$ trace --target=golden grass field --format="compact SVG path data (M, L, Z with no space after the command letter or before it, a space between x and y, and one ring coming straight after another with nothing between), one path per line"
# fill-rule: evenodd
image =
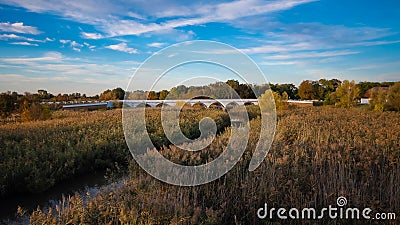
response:
M87 200L78 195L67 197L57 206L48 211L36 210L30 217L31 224L236 224L280 223L277 221L260 221L256 215L256 210L265 204L278 207L311 207L320 208L336 204L337 196L344 196L349 200L348 206L369 207L375 211L399 213L400 203L400 118L398 113L390 112L373 112L361 109L343 109L324 107L314 107L278 111L277 129L272 147L261 166L253 172L249 172L247 168L258 138L260 119L253 116L250 125L252 129L247 149L239 163L229 172L217 180L197 187L184 187L174 186L158 181L147 174L131 159L129 165L129 176L123 180L118 188L103 191ZM93 144L92 148L96 149L100 146L125 154L123 135L119 124L121 119L119 110L78 115L88 120L79 123L69 117L47 122L38 122L26 125L59 130L60 141L71 135L66 143L57 149L52 149L53 153L66 150L69 146L72 156L82 159L81 153L90 154L90 150L81 151L82 132L94 132L101 139L88 137L85 142ZM226 127L209 146L195 155L182 152L174 146L162 146L160 150L165 157L183 164L190 164L209 161L221 152L228 141L230 128ZM16 135L13 131L18 127L8 126L1 127L1 137L3 142ZM34 138L23 146L41 146L39 135L47 135L46 131L31 134ZM346 224L350 222L340 221L322 221L327 224ZM44 158L44 153L34 151L35 147L29 154ZM223 112L212 112L213 115L224 116ZM258 110L250 106L249 110L252 114ZM302 224L316 222L290 221ZM21 157L26 156L21 146ZM208 113L198 113L199 117ZM357 222L364 225L365 220ZM102 145L103 141L109 144Z

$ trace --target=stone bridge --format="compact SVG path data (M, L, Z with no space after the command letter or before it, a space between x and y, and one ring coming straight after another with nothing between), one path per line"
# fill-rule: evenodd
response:
M125 106L134 107L141 107L145 106L152 107L157 107L165 105L169 106L184 105L182 104L193 106L198 105L202 107L208 107L206 108L214 107L221 108L234 107L238 105L252 105L250 104L258 105L258 99L191 99L189 100L119 100L118 102L124 103Z

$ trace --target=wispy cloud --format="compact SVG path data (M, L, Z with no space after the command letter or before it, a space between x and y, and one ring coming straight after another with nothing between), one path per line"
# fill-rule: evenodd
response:
M83 44L81 44L75 41L71 41L70 43L71 47L75 47L79 48L83 47Z
M400 43L400 40L396 40L394 41L367 41L354 43L353 46L373 46L384 45L388 45Z
M50 2L29 0L24 1L12 0L0 0L0 2L25 8L31 11L38 12L50 12L78 22L94 25L109 37L129 35L138 35L165 30L169 30L192 25L199 25L211 22L227 22L246 17L254 16L287 10L299 5L316 1L314 0L274 0L270 1L258 0L238 0L229 2L217 3L206 3L202 2L189 4L182 2L159 2L159 4L141 2L132 2L128 5L125 1L104 1L100 4L94 0L80 1L60 1L56 4L50 4ZM90 33L82 32L81 37L89 39L99 39L105 36L98 33ZM145 18L165 18L162 22L151 21ZM133 19L123 19L126 15L130 16ZM139 9L140 13L136 13Z
M82 44L87 47L91 50L93 51L96 47L96 46L88 44L90 43L85 42Z
M21 22L11 23L7 22L3 22L1 23L0 24L0 30L6 32L24 33L27 34L34 34L34 35L42 33L42 32L37 29L36 27L30 26L26 26Z
M318 71L318 78L321 74L341 72L371 74L379 70L398 70L398 65L383 66L375 69L370 65L381 65L378 61L393 61L400 41L397 25L393 25L392 19L379 18L373 23L363 17L346 14L339 20L333 9L322 16L323 8L331 4L324 0L314 4L315 0L247 0L183 1L177 0L165 1L87 0L60 0L56 3L51 0L0 0L0 4L13 6L4 8L10 16L10 20L0 21L0 45L20 51L16 52L3 51L2 56L14 56L10 58L0 58L0 73L10 74L9 79L19 79L14 74L22 74L28 78L32 74L44 79L57 74L59 80L95 82L100 83L117 73L121 77L131 73L136 64L114 62L126 59L127 54L133 54L130 59L140 62L151 53L172 43L180 41L198 39L210 39L231 44L251 56L263 69L273 65L273 76L278 77L277 82L285 72L289 80L296 76L308 76L308 71ZM213 49L206 53L228 54L217 49ZM63 52L48 52L44 55L36 55L45 49ZM83 58L75 59L67 58L68 54L77 55ZM10 44L39 46L41 48L14 46ZM39 23L43 19L55 20L44 23ZM361 9L368 13L371 9ZM169 57L177 56L171 53Z
M4 40L15 39L19 39L23 38L19 36L14 34L1 34L0 36L0 40Z
M17 41L15 40L24 41L22 42L14 42L10 44L21 43L27 43L31 45L36 45L37 47L37 44L32 44L29 42L37 42L42 43L51 42L55 40L47 37L44 40L40 40L23 36L17 35L12 33L10 34L0 34L0 40L4 40L7 41L12 40Z
M267 53L286 52L296 51L307 50L312 50L319 49L322 47L319 45L314 45L310 43L306 42L301 42L295 43L287 41L288 42L282 41L278 41L280 42L268 42L267 44L263 44L259 46L241 49L244 53L253 54Z
M81 32L81 37L85 39L100 39L105 37L101 34L97 33L93 33Z
M130 54L134 54L138 53L137 49L132 48L128 47L126 43L120 43L118 44L106 46L106 48L117 51L125 52Z
M366 70L375 69L379 67L378 65L363 65L361 66L357 66L349 68L346 70L351 71Z
M12 82L18 80L24 80L22 79L26 77L25 76L18 74L1 74L0 79L0 81L5 82Z
M58 52L46 52L43 56L37 57L14 57L0 58L0 67L10 68L13 67L14 73L4 73L0 74L0 80L9 80L21 78L19 81L33 81L32 85L37 84L36 81L48 81L53 80L54 74L57 74L55 80L71 81L75 82L84 83L102 84L104 89L109 84L116 80L120 80L122 84L127 83L131 72L131 66L126 65L122 66L112 65L105 63L92 62L82 58L70 58L65 56ZM83 79L82 74L86 75Z
M309 3L316 0L293 0L271 1L268 2L259 0L238 0L238 1L216 4L208 4L198 5L194 4L189 7L182 6L159 11L155 15L162 18L173 16L182 16L182 18L167 20L159 23L153 22L142 23L135 20L128 20L122 19L110 20L105 23L98 24L99 28L110 36L137 35L165 30L169 30L188 26L199 25L214 22L229 22L237 19L280 11L286 10L294 7L298 5Z
M355 51L343 50L341 51L326 51L318 52L314 51L308 52L292 53L288 54L279 54L267 56L263 57L266 59L281 60L296 59L315 58L329 57L340 56L357 54L360 52Z
M67 40L61 39L58 41L63 44L66 44L71 42L71 40Z
M388 41L378 39L386 38L393 34L394 32L386 28L360 27L348 27L341 25L327 25L316 23L307 23L285 24L278 23L270 27L271 31L266 34L265 40L258 40L250 42L258 45L241 49L244 52L250 54L267 54L266 59L283 60L299 58L306 58L329 57L351 55L360 53L360 50L342 50L345 49L352 49L358 47L363 47L394 44L400 43L400 40Z
M305 63L301 61L269 61L267 62L261 62L260 65L273 66L278 66L295 65L300 65Z
M268 36L277 40L284 40L289 43L309 43L310 46L317 46L321 48L336 48L363 45L370 43L375 45L386 44L385 42L378 42L377 39L387 37L394 34L394 32L387 28L380 28L364 26L356 27L349 27L342 25L329 25L317 23L305 23L283 24L279 23L274 25L275 27L269 29L273 30L268 32Z
M60 39L59 42L64 45L62 45L63 48L66 44L67 45L73 50L77 52L81 52L81 49L86 46L87 47L92 50L96 47L85 42L83 43L82 44L76 41L72 40L68 40Z
M0 62L6 63L9 64L19 64L30 65L35 62L50 62L54 63L59 62L66 59L62 54L58 52L51 51L46 53L41 57L29 57L9 58L0 58Z
M245 17L257 15L270 13L290 9L296 6L316 1L317 0L293 0L271 1L268 2L264 1L250 0L246 1L244 0L235 1L231 2L223 3L216 5L214 9L209 10L209 12L205 15L212 15L218 20L232 20Z
M351 64L349 68L345 69L348 71L368 71L373 70L377 71L382 69L383 68L391 68L395 67L400 68L400 62L399 60L389 61L390 62L380 59L382 60L371 62L364 62L358 65L355 65Z
M12 42L9 44L17 45L32 46L37 46L39 45L35 43L25 42Z
M137 13L132 12L128 12L127 14L128 16L136 19L145 20L146 18L146 17L141 15Z
M17 81L20 82L28 82L47 81L65 81L69 80L68 77L62 76L44 77L35 77L18 74L0 74L0 81L7 82Z
M35 39L22 36L14 34L0 34L0 40L23 40L33 42L44 42L47 40L39 40Z
M165 45L165 43L159 42L154 42L149 44L146 46L152 47L159 48Z

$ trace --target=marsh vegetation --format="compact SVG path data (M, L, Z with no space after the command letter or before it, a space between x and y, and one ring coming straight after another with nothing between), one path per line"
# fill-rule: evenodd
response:
M376 211L387 212L399 210L400 206L399 190L400 170L399 166L400 154L400 117L395 112L373 112L361 109L344 109L320 107L279 111L275 140L266 158L259 168L253 172L248 172L248 165L257 142L260 128L260 117L254 116L250 122L251 134L247 149L238 164L224 176L208 184L194 187L180 187L167 184L154 179L144 171L133 161L129 161L129 176L123 180L122 185L117 188L101 192L84 201L82 196L76 195L69 198L64 202L48 211L39 209L32 213L30 220L32 224L228 224L234 223L247 224L256 224L260 222L256 215L257 209L265 203L272 206L283 207L311 207L320 208L335 204L338 196L346 196L351 206L369 207ZM157 145L164 156L182 164L194 164L207 161L221 153L229 140L230 126L221 126L222 130L209 146L196 155L184 153L180 149L161 141ZM117 159L126 160L126 150L123 144L122 130L116 125L121 118L117 110L113 112L94 112L93 118L106 114L105 118L92 125L103 127L114 123L115 129L112 138L108 139L105 154L112 149ZM224 117L224 113L212 110L207 112L198 112L200 118L209 112L216 117ZM249 106L249 111L257 115L257 107ZM102 131L110 135L110 131L99 128L98 132ZM77 141L70 149L75 149L79 146ZM93 141L95 145L103 143L88 139Z

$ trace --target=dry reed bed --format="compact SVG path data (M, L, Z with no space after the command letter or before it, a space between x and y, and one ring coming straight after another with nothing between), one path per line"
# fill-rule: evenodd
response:
M216 181L197 187L178 187L159 182L142 171L133 161L130 166L131 170L130 178L125 180L120 188L103 192L93 197L90 201L84 202L80 196L74 196L65 203L49 212L38 210L31 215L31 224L76 224L81 223L98 224L258 224L262 222L256 218L256 211L266 203L271 207L314 207L318 208L336 205L337 196L345 196L349 201L348 206L359 207L370 207L375 211L400 213L400 171L399 167L400 153L400 118L398 113L380 113L354 109L350 110L327 108L309 108L279 112L277 130L273 145L263 164L254 173L247 170L251 152L255 146L260 125L259 118L251 121L252 130L247 151L241 161L228 173ZM199 154L219 155L229 138L229 128ZM165 156L184 163L191 163L186 159L204 160L208 159L185 156L175 147L162 149ZM323 221L328 224L358 224L356 221ZM290 221L302 224L317 223L310 221ZM263 221L271 224L275 221ZM358 223L365 224L365 220Z
M40 192L44 191L60 181L87 172L100 169L111 168L118 164L127 166L131 157L125 141L122 126L121 110L110 110L108 111L78 112L70 112L62 111L56 112L52 120L21 123L10 123L0 126L0 169L1 173L0 180L0 197L13 193L32 192ZM229 118L226 112L211 110L193 110L182 115L180 119L187 122L181 130L192 139L201 133L198 128L198 121L206 116L218 119L217 128L221 130L230 125ZM169 143L161 130L160 109L148 109L146 116L150 135L155 141L155 146L160 147Z
M122 163L128 161L129 153L124 142L122 129L120 111L101 111L97 112L57 112L52 120L0 125L0 152L2 157L0 164L1 175L0 180L0 194L4 195L14 192L40 192L52 186L59 181L81 173L91 171L95 169L113 166L115 162Z

